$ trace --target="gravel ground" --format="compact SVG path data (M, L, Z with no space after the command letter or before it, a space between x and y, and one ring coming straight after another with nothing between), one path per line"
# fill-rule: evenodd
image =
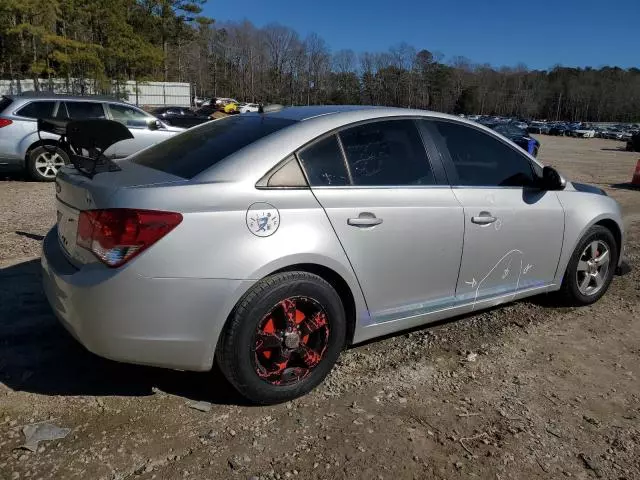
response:
M622 204L629 233L628 252L636 269L632 274L615 280L608 294L594 306L579 309L553 308L543 296L352 348L343 354L336 369L320 388L300 400L273 407L247 407L218 373L196 374L117 364L94 356L76 344L54 320L40 290L38 254L41 238L55 221L53 186L13 180L0 182L0 389L0 478L165 479L409 478L591 478L640 479L640 273L640 191L627 187L638 155L619 151L619 142L542 137L541 160L556 166L571 179L598 184ZM19 447L24 443L23 426L44 421L72 430L66 438L42 443L34 453ZM197 401L211 402L199 405L203 412L189 405Z

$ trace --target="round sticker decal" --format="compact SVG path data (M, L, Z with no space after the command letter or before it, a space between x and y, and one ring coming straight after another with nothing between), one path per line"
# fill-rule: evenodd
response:
M260 202L251 205L247 211L246 222L249 229L254 235L261 237L266 237L274 234L277 230L280 224L279 211L272 205L268 203Z

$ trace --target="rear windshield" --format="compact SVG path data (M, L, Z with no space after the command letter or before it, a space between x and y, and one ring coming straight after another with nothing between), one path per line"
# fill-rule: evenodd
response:
M192 178L242 148L268 135L293 124L295 121L277 118L269 118L262 115L255 115L243 114L207 123L170 138L148 149L143 151L131 158L131 162L188 179Z
M0 113L2 113L12 102L12 100L10 98L3 96L1 97L0 98Z

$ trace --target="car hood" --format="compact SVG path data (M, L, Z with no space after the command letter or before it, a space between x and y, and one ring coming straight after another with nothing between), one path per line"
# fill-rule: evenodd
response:
M606 192L602 189L598 187L593 185L576 182L571 182L567 185L570 186L576 191L586 193L590 193L598 195L608 196Z

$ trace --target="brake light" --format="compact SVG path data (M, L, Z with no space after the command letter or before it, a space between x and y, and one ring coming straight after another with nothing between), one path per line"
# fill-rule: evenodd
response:
M12 124L13 123L12 120L8 119L0 118L0 128L2 128Z
M78 245L91 251L104 263L110 267L118 267L124 264L165 236L182 221L182 215L178 213L159 211L127 209L108 209L104 210L90 210L81 212L78 222L77 236L76 240Z

